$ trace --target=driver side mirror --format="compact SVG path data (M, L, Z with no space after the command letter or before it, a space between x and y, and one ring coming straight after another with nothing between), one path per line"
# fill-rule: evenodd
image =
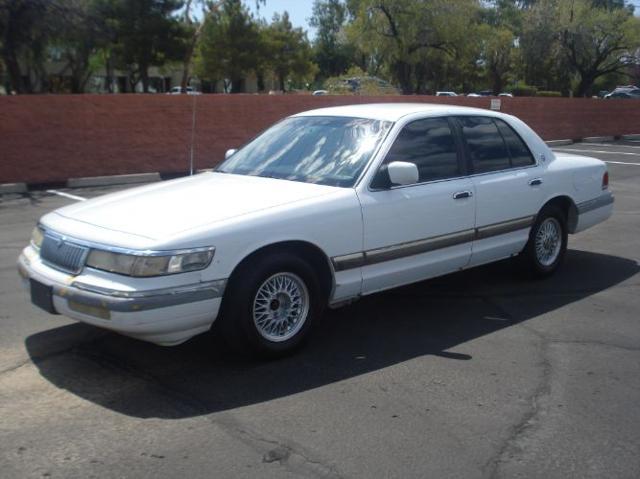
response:
M390 181L393 186L402 186L419 183L419 172L417 167L414 163L398 161L392 161L387 166L387 171Z
M229 158L234 154L236 153L237 149L228 149L225 154L225 160Z

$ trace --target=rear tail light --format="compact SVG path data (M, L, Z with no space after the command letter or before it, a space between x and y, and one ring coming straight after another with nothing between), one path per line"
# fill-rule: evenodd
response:
M609 183L609 176L608 171L605 171L605 172L602 179L602 190L604 190L608 189Z

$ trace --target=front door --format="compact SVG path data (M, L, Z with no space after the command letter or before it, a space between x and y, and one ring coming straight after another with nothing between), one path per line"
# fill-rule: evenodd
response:
M420 180L416 184L396 187L382 184L375 179L370 188L358 193L362 207L364 229L363 282L363 294L369 293L413 282L451 272L466 266L470 258L475 222L475 194L472 181L466 175L460 145L452 132L450 119L443 117L416 120L406 125L400 132L390 149L376 178L380 178L384 171L385 165L393 161L413 162L418 168Z

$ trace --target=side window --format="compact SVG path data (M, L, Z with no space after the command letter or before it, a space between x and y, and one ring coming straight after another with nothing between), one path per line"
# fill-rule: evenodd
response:
M459 167L456 143L448 122L447 118L429 118L415 121L405 126L396 139L385 159L385 164L395 161L413 162L418 167L419 175L419 181L423 182L456 177L461 175Z
M474 173L481 173L507 169L511 167L509 154L504 141L494 122L490 118L482 117L460 117L459 119L466 142L469 148Z
M498 119L494 119L510 153L511 161L513 167L520 167L534 165L535 163L535 159L527 146L518 134L507 124L503 121Z

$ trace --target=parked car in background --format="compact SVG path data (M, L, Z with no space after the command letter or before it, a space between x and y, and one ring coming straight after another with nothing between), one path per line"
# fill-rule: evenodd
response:
M316 90L311 94L314 96L323 96L328 94L328 91L326 90Z
M177 95L181 94L196 95L201 95L201 92L195 90L191 87L181 88L183 87L177 86L176 87L172 87L170 91L166 94Z
M528 126L513 116L487 110L440 105L395 103L343 106L303 112L282 120L238 150L230 150L225 161L215 171L118 192L60 208L42 217L18 260L18 270L30 290L32 303L45 310L161 345L174 345L210 329L215 320L232 343L268 355L285 354L300 345L320 318L325 307L337 307L376 292L519 255L531 274L544 277L556 271L565 256L568 233L578 233L610 217L613 205L605 162L593 158L554 153Z
M640 90L619 90L610 93L605 96L604 99L640 99Z
M483 96L477 93L469 93L465 96L470 97L480 97Z
M506 97L513 98L513 94L509 93L501 93L497 96L502 97Z
M450 91L438 91L437 93L436 91L436 96L445 96L454 97L458 96L458 94L454 92Z

